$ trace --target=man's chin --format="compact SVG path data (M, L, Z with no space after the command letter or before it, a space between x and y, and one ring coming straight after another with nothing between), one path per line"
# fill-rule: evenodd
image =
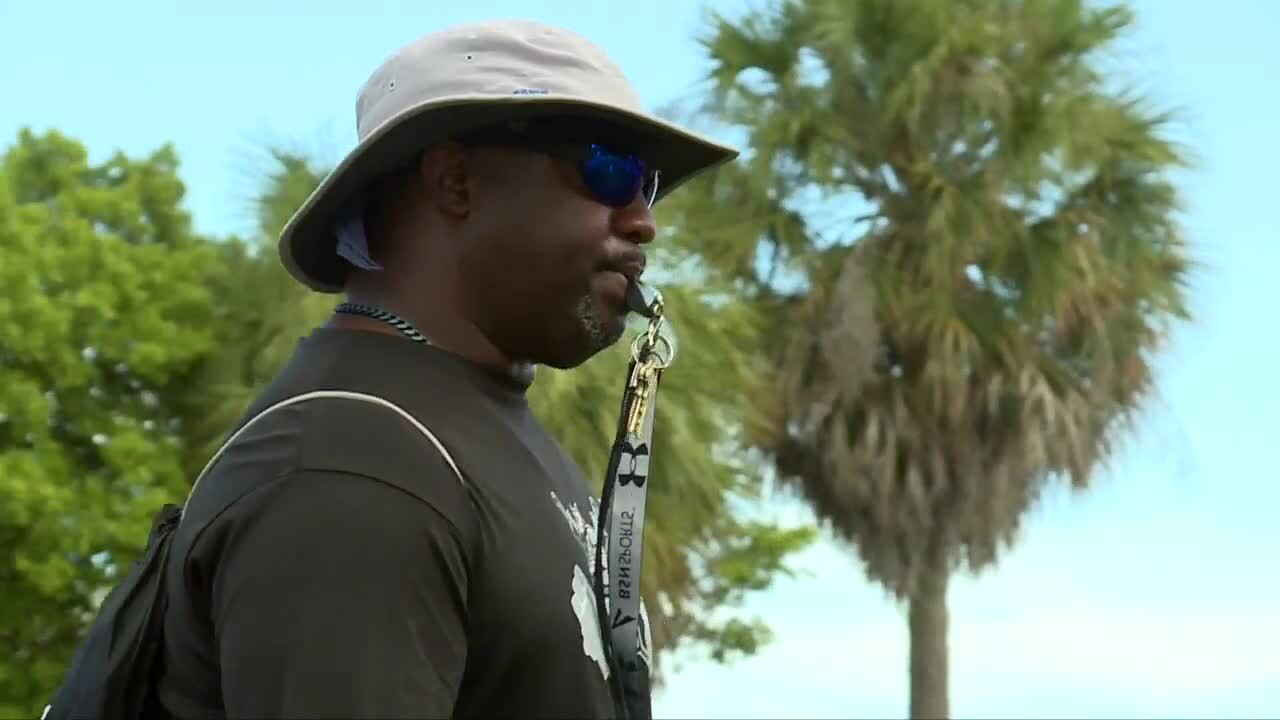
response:
M575 368L585 363L597 355L613 346L621 340L626 330L625 318L620 318L604 323L583 323L573 342L568 342L556 347L549 357L541 363L554 368L563 370Z
M593 302L593 298L588 297L578 306L578 318L583 347L588 358L614 345L622 336L626 329L626 312L615 310L611 305L601 302Z
M612 314L606 321L601 324L602 331L599 335L598 339L602 345L601 349L604 349L617 343L623 336L627 327L625 314Z

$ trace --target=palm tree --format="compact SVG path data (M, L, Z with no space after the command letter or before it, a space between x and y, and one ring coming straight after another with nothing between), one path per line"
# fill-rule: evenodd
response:
M655 264L657 275L667 274L663 284L669 318L683 340L677 362L664 376L660 395L642 581L656 652L671 648L682 641L706 643L716 658L753 651L768 635L762 624L738 617L711 619L708 611L736 607L748 591L766 588L776 575L787 572L786 558L812 540L812 529L791 530L744 519L737 509L756 500L760 476L737 452L734 420L747 414L752 386L763 377L756 366L759 322L750 306L722 302L731 289L711 271L698 269L675 233L669 233ZM297 155L278 151L256 203L261 239L257 245L226 245L226 271L217 294L227 300L227 317L243 324L226 327L220 353L208 364L189 415L193 420L191 465L200 466L262 386L285 363L298 337L322 321L336 303L333 297L302 290L280 267L271 244L291 214L325 175L323 169ZM541 368L530 398L535 411L595 482L602 481L622 392L628 349L624 342L570 373ZM679 201L673 198L671 212L678 213Z
M763 448L837 535L852 544L869 574L906 605L910 638L910 715L919 719L948 717L947 587L954 571L989 567L1016 538L1024 515L1051 481L1083 490L1152 387L1152 358L1175 319L1187 317L1183 299L1190 265L1175 218L1179 198L1168 176L1185 162L1180 150L1163 135L1170 119L1104 74L1099 59L1133 20L1130 10L1070 0L785 0L736 20L715 16L704 42L713 61L706 111L750 136L752 156L699 187L691 236L700 255L737 278L771 315L773 384L769 421L753 426L752 442Z

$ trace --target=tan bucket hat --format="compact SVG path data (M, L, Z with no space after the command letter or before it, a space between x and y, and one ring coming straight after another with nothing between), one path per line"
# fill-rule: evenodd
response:
M701 172L735 158L739 152L645 112L635 90L616 65L595 44L569 31L531 21L505 20L460 25L422 37L395 53L369 78L357 97L357 144L290 219L279 241L280 258L291 275L315 291L340 292L350 265L337 254L337 227L370 183L434 143L498 123L542 116L562 116L601 120L619 128L661 174L659 198Z

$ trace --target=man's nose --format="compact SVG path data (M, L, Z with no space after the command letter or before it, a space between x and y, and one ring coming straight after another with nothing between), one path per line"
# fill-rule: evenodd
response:
M613 225L616 236L636 244L641 245L652 242L656 236L656 223L651 209L643 197L638 196L632 203L624 208L620 208L613 213Z

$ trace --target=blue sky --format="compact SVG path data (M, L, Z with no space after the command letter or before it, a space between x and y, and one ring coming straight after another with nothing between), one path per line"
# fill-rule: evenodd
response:
M1280 717L1280 576L1273 558L1280 549L1280 474L1274 460L1280 391L1275 272L1280 265L1280 196L1269 176L1280 164L1280 52L1271 41L1280 24L1280 2L1269 0L1138 2L1140 30L1117 54L1118 68L1182 114L1179 134L1197 153L1200 165L1178 179L1187 197L1186 228L1205 270L1194 288L1195 324L1181 330L1161 360L1160 395L1137 435L1088 496L1053 495L1038 509L1018 548L994 571L957 581L952 594L953 709L957 717ZM202 230L223 233L249 231L246 201L253 193L265 143L280 142L333 161L351 145L354 94L372 68L394 48L419 34L455 22L499 16L530 16L577 30L604 46L631 76L646 101L655 106L687 94L705 65L692 36L700 27L701 8L688 0L621 3L549 1L536 6L493 0L458 4L369 0L353 3L227 0L222 3L10 1L0 13L0 140L7 145L21 126L58 129L87 143L96 158L118 148L137 154L171 140L183 158L191 207ZM779 637L758 656L727 668L688 656L655 707L663 717L902 717L906 711L906 643L903 617L836 544L827 541L804 556L807 575L755 597L749 608L768 617ZM780 499L775 510L790 521L805 521L804 508ZM733 0L711 6L734 13L745 3Z

